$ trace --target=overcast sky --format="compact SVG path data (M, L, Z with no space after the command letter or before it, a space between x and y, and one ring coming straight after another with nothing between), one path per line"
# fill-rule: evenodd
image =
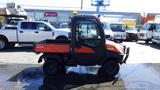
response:
M159 3L160 1L158 0L110 0L110 6L106 7L106 10L114 11L125 12L149 12L153 13L155 12L160 13ZM0 0L1 1L0 4L3 4L9 2L15 2L17 6L18 5L27 5L44 6L51 6L61 8L66 8L66 7L74 9L75 8L79 8L80 10L81 3L80 5L81 0ZM94 9L92 10L96 9L92 6L91 5L91 0L83 0L83 7L84 11L86 9Z

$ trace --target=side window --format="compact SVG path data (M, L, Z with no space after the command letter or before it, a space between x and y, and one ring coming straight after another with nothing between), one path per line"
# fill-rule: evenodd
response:
M22 22L21 24L21 28L24 29L38 29L36 27L36 23L32 22Z
M51 30L48 26L43 23L37 23L37 28L38 30L49 31Z
M76 29L77 27L77 34L79 34L75 36L79 36L77 38L79 39L76 39L82 43L92 46L96 46L94 45L98 44L98 42L101 38L99 34L97 24L96 25L95 21L92 20L88 21L82 21L78 22Z

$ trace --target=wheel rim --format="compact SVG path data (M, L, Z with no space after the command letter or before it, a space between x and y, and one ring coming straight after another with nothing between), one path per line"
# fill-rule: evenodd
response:
M4 41L0 41L0 49L3 49L5 46L5 42Z

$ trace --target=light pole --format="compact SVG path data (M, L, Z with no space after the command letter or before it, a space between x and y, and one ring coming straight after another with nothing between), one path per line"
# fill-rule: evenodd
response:
M83 0L81 0L81 11L83 8Z

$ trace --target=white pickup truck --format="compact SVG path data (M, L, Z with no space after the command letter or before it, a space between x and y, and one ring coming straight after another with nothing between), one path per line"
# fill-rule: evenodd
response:
M18 22L18 23L16 27L6 27L2 29L0 29L0 50L5 49L9 47L13 47L16 43L22 44L21 43L29 44L41 41L47 39L67 39L70 31L66 29L57 29L55 28L50 24L46 22L42 21L22 21Z

